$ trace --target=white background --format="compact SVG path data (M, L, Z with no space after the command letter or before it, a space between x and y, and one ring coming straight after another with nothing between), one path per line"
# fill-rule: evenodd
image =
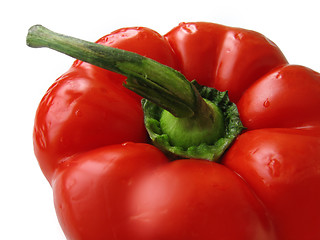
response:
M197 21L207 21L254 30L262 33L275 42L283 51L290 63L304 65L320 72L320 15L317 0L291 1L272 0L264 1L235 0L231 1L223 0L201 0L185 1L173 0L169 1L135 0L123 1L119 0L103 1L91 0L83 1L79 0L49 1L39 0L17 1L13 0L0 2L0 48L1 69L0 74L0 154L0 239L7 240L33 239L60 240L65 239L55 215L51 188L43 176L33 155L32 136L33 120L38 103L47 89L56 78L69 68L74 59L47 49L30 49L25 44L25 38L28 28L34 24L41 24L52 30L88 40L93 41L121 27L142 26L148 27L164 34L180 22Z

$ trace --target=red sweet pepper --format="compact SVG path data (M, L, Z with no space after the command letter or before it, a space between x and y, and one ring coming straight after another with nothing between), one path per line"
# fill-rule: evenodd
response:
M38 25L30 29L27 41L30 47L49 47L91 63L76 60L70 70L54 82L42 99L36 114L34 130L34 147L41 169L53 188L55 207L62 229L68 239L100 240L104 239L131 240L210 240L214 239L225 240L320 240L320 74L302 66L290 65L276 45L259 33L210 23L199 22L181 24L163 36L147 28L123 28L103 37L94 44L56 34ZM155 145L151 145L144 122ZM141 98L137 93L148 99L143 101L143 110L140 103ZM223 92L219 92L202 86L212 87ZM192 84L184 78L198 81Z

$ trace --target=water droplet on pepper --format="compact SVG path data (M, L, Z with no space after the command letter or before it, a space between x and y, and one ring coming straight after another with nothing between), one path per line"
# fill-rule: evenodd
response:
M280 175L280 170L281 164L277 159L273 158L272 157L267 165L269 169L269 174L273 177L279 177Z
M240 32L241 33L236 33L234 36L235 39L240 41L244 36L244 34Z
M281 73L279 73L276 75L276 79L281 79L282 77Z
M78 109L75 111L75 116L77 117L81 117L82 115L81 111Z
M197 30L196 26L189 24L180 24L180 25L182 29L183 30L189 34L192 34L196 32Z
M270 101L267 99L266 99L263 104L263 106L267 108L268 107L270 106Z

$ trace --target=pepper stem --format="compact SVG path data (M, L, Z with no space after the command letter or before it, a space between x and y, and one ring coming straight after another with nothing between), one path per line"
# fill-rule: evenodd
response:
M218 94L206 88L200 88L198 84L189 82L181 73L167 66L161 64L151 59L135 53L98 44L82 40L72 37L56 33L40 25L35 25L29 29L27 40L27 45L35 48L46 47L60 52L75 58L114 72L127 76L125 87L135 92L148 100L143 100L143 106L145 113L145 124L151 138L156 145L160 145L160 148L183 157L195 157L216 160L231 143L236 136L242 129L242 125L237 111L234 117L241 123L234 128L234 121L230 124L229 108L232 104L232 109L236 108L234 104L230 103L226 93ZM218 96L218 100L211 95Z
M27 40L27 45L34 48L47 47L75 58L92 64L105 69L124 75L128 77L125 87L150 100L170 112L177 117L190 117L196 114L200 105L205 105L201 97L197 91L181 73L167 66L161 64L151 59L132 52L101 45L72 37L56 33L40 25L35 25L29 29Z

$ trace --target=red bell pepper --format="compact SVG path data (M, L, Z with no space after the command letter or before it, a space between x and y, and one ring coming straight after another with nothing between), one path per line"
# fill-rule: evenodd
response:
M42 99L36 114L34 130L34 150L41 168L53 189L56 212L62 228L68 239L98 240L102 239L141 240L179 239L190 240L222 239L253 240L320 240L320 75L308 68L289 64L278 47L264 36L256 32L209 23L199 22L181 24L163 36L148 28L123 28L103 37L93 44L54 33L40 26L31 27L27 40L28 45L34 47L49 47L85 61L76 60L69 71L56 80ZM143 100L143 110L140 104L141 97L127 88L150 100ZM204 86L212 87L222 92L217 92ZM188 82L195 79L200 85ZM230 99L236 106L228 100L226 89ZM150 137L155 145L150 145Z

